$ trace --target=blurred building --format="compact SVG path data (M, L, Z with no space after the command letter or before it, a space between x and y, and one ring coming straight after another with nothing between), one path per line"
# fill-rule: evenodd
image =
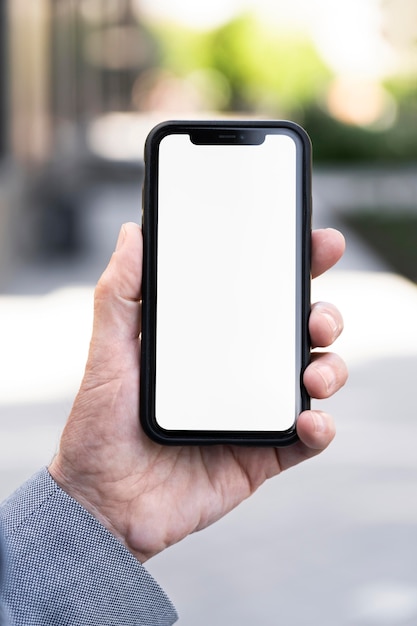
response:
M0 249L0 259L3 269L11 264L16 254L32 255L40 252L71 252L77 245L77 213L83 191L97 179L138 175L142 147L138 141L128 149L127 143L136 141L126 133L118 136L112 129L112 117L127 115L134 110L132 95L137 78L153 65L157 52L156 44L141 22L136 2L123 0L0 0L0 142L2 202L0 214L2 239Z
M7 148L7 144L6 135L7 131L6 112L6 99L7 79L6 72L7 70L5 61L6 51L6 13L4 0L0 1L0 159L2 160L5 155Z

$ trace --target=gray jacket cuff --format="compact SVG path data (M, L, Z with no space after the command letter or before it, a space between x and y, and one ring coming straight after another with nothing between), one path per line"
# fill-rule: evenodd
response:
M147 571L121 543L76 501L63 491L44 468L33 477L4 502L1 507L2 528L6 545L8 566L4 584L4 604L14 626L74 625L163 626L173 624L177 618L175 609L163 591Z

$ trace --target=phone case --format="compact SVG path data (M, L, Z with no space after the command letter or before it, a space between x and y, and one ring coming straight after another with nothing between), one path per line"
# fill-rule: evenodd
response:
M287 129L296 134L302 147L300 156L301 178L301 194L302 218L298 235L301 247L300 266L298 270L302 276L302 288L299 295L300 353L300 385L301 411L310 408L310 399L302 383L303 372L310 359L310 343L308 329L308 321L310 309L311 206L311 144L307 133L298 125L289 121L169 121L158 125L149 133L145 146L145 176L142 203L143 253L142 312L140 392L140 417L142 426L145 432L152 440L165 445L201 445L228 444L278 447L291 445L298 440L295 421L291 428L283 431L211 431L166 430L157 423L155 412L156 342L157 274L158 219L158 151L161 138L171 134L181 134L195 130L201 132L207 131L206 143L213 130L219 130L225 143L233 140L233 134L241 130L255 133L267 129Z

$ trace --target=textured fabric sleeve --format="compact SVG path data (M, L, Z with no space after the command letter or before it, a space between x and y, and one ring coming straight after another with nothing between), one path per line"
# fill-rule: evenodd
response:
M4 502L1 508L2 527L5 539L8 565L3 594L3 602L13 626L111 626L163 626L173 624L177 618L174 608L162 590L147 571L120 542L78 503L64 492L44 468Z
M0 524L0 626L10 626L5 613L5 608L3 604L3 595L2 593L6 567L5 560L5 552L2 533L1 530L1 522Z

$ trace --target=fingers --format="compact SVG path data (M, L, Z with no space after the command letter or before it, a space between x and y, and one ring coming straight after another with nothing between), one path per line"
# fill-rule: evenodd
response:
M312 249L311 270L313 279L323 273L335 264L340 259L344 252L345 248L345 240L343 236L339 231L330 228L328 229L317 229L312 232Z
M321 399L329 397L338 391L345 383L348 377L347 367L344 362L338 355L331 353L312 354L312 360L304 373L304 383L310 396ZM335 306L328 303L320 302L312 305L309 321L309 329L312 347L325 347L331 345L337 338L343 330L343 320L341 314ZM345 246L343 235L332 229L312 231L312 275L317 276L331 267L342 256Z
M297 433L300 440L292 446L280 449L277 453L279 460L280 468L286 469L321 453L331 442L335 435L335 426L332 417L323 411L309 410L300 414L297 421ZM338 355L331 353L317 353L312 355L312 359L304 373L303 381L309 395L314 398L321 399L327 398L337 392L345 383L348 377L347 367L342 359ZM312 305L309 321L309 329L312 347L325 347L331 345L337 338L343 330L343 318L335 306L328 303L320 302ZM334 265L342 257L345 247L345 240L341 233L333 229L320 229L312 232L312 248L311 271L313 278L318 276Z
M142 236L140 227L133 223L127 223L122 226L116 247L108 265L98 282L95 291L94 324L94 334L96 338L105 336L108 341L119 338L137 338L140 331L140 306L142 271Z
M348 377L348 373L346 365L341 357L333 353L317 353L312 355L312 359L304 373L303 381L309 395L314 398L321 399L328 398L342 388L346 382Z
M297 432L299 439L297 443L287 448L282 448L278 450L280 468L284 470L319 454L328 447L335 435L335 426L332 417L323 411L313 410L308 410L300 414L297 421Z
M302 412L299 417L297 423L297 432L301 442L306 446L316 453L325 449L331 442L335 435L335 425L332 417L323 411L312 410Z
M337 308L332 304L323 302L319 302L312 305L309 320L309 328L311 343L312 347L326 347L332 344L339 336L343 329L343 319Z
M348 375L346 364L336 353L315 353L304 373L304 384L310 396L315 398L322 399L329 397L338 391L346 382ZM312 347L325 347L331 345L337 338L343 330L343 319L337 308L332 304L320 302L312 306L309 322L309 328Z

